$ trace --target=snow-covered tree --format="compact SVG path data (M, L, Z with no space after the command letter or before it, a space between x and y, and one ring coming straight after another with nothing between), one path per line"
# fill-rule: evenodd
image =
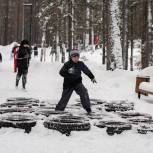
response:
M111 14L107 14L107 17L109 17L108 22L108 37L107 48L108 46L107 55L107 70L112 70L117 69L115 68L122 69L123 67L122 53L121 40L121 33L119 25L120 21L119 14L120 16L119 1L120 0L109 0L109 3L106 4L108 4L109 12Z

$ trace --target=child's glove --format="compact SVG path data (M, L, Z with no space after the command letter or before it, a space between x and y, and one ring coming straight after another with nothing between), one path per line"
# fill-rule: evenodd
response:
M91 80L93 83L97 83L96 79L95 78Z

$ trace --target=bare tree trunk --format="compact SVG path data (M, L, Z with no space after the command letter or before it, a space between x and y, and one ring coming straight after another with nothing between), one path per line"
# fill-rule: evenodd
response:
M122 47L123 61L123 69L126 70L128 69L128 11L129 13L128 8L128 0L124 0L124 4L122 5L124 5L123 10L124 11L123 16L123 41L122 39L123 43Z
M131 34L130 35L130 39L131 43L130 41L131 45L131 49L130 62L130 70L133 71L133 50L134 46L133 37L133 15L134 17L133 13L133 9L131 7L131 19L130 28Z
M41 53L40 60L42 62L44 58L45 47L46 35L46 29L47 21L44 21L44 23L42 29L43 30L42 37L41 49Z
M17 13L16 11L17 15L16 30L16 41L19 41L19 31L20 27L19 29L20 23L20 0L17 0Z
M102 22L103 26L102 28L103 30L102 34L103 42L103 49L102 60L102 64L105 64L106 63L105 58L106 60L106 52L105 48L106 44L105 45L106 41L105 43L106 39L106 9L107 11L106 6L106 0L103 0L103 11L102 9L103 13L102 11L103 19L103 24Z
M74 7L73 9L74 0L70 0L72 1L68 1L68 8L69 12L68 21L68 28L69 26L68 31L69 29L68 36L68 47L69 53L73 48L73 42L74 28Z
M65 44L62 44L62 57L61 62L64 63L65 63L65 57L66 49Z
M55 61L59 61L59 53L60 55L59 50L59 32L57 27L56 38L56 50L55 57Z
M8 41L8 24L9 10L9 0L6 0L5 5L6 9L5 7L5 21L4 34L4 45L7 45Z
M86 26L85 39L85 47L89 46L89 36L90 22L89 23L90 16L90 9L88 4L90 3L90 0L86 0L87 5L86 12Z
M152 0L148 0L148 42L147 40L148 45L149 57L148 55L149 60L148 58L149 62L148 61L150 67L151 66L153 65L153 61L152 46L152 12L151 8Z
M146 33L145 38L146 38L145 41L141 41L144 43L142 47L145 47L143 48L142 49L142 68L149 67L147 66L153 65L152 52L152 19L151 4L151 0L147 0L149 1L145 1L145 16L144 20L145 18L144 22L147 23L146 27L143 28L145 28L144 32Z

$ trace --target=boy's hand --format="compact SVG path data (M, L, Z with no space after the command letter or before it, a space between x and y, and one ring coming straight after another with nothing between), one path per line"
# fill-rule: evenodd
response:
M93 83L97 83L96 79L95 78L91 80Z

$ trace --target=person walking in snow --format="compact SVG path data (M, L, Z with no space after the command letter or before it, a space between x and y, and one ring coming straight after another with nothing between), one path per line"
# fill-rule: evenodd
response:
M38 48L36 44L35 45L33 49L34 53L34 58L37 57L38 57Z
M56 106L55 110L58 111L64 111L71 96L74 90L80 97L81 101L83 107L87 112L89 115L92 111L91 110L90 101L87 89L85 87L82 83L82 81L81 72L85 73L91 80L94 83L96 83L95 77L89 69L83 62L79 60L80 55L78 50L72 50L70 53L70 60L64 64L64 65L59 72L62 77L64 77L63 90L62 96L59 102Z
M0 52L0 64L2 61L2 54Z
M16 83L16 87L18 87L19 81L22 75L22 85L23 89L25 89L27 77L29 64L31 57L31 48L28 40L23 40L23 42L22 40L18 51L16 56L17 62L17 67L18 71L17 69Z

